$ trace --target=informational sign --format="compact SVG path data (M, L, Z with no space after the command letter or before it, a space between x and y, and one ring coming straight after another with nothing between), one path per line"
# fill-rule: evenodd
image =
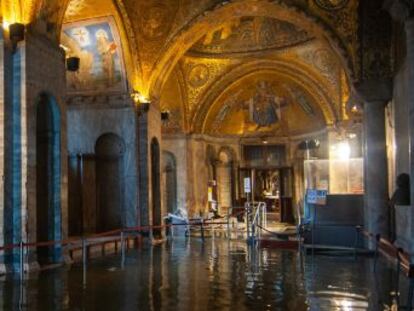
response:
M327 190L307 189L307 203L309 204L322 205L326 205L327 199L327 195L328 191Z
M251 193L251 181L249 177L245 177L247 178L244 178L244 192L247 193Z

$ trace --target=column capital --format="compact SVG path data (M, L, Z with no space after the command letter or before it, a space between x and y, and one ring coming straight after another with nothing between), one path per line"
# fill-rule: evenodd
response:
M384 3L384 7L390 14L393 19L400 22L405 22L409 20L414 19L414 0L385 0Z
M354 85L354 90L356 94L364 103L379 102L386 103L392 99L393 94L392 83L392 79L387 79L385 80L370 80L359 82Z

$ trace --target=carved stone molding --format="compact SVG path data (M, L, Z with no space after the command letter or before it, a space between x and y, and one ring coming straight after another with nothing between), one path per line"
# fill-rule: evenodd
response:
M392 80L390 79L388 80L368 80L354 85L354 91L356 91L356 95L365 103L380 102L386 103L392 99L393 92L392 89Z
M133 108L134 106L129 94L115 94L113 95L102 95L84 96L80 95L72 96L68 96L66 99L66 103L69 109L104 109L129 108L127 107Z

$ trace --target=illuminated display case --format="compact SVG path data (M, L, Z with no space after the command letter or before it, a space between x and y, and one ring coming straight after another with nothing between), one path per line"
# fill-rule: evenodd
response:
M341 160L304 160L304 173L305 189L309 189L328 190L329 194L364 194L363 165L363 158L351 158L353 159Z

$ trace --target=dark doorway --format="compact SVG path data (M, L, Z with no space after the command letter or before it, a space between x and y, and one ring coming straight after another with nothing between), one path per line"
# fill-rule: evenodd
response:
M170 152L163 151L163 184L164 194L163 198L164 200L164 204L167 213L174 213L177 208L177 176L176 159L174 155Z
M124 166L125 143L118 135L111 133L107 133L98 138L95 146L96 166L96 185L97 227L100 232L121 228L125 222L122 218L122 215L125 215L124 210Z
M153 226L160 226L162 217L161 212L161 200L160 177L160 148L158 140L154 137L151 142L151 166L152 204L152 222ZM154 229L152 234L156 237L161 237L161 229Z
M36 207L37 241L41 242L61 239L61 169L60 112L55 100L50 96L46 94L41 94L37 103L36 150ZM60 262L61 258L61 246L50 246L46 247L42 246L37 248L38 263L45 264Z

